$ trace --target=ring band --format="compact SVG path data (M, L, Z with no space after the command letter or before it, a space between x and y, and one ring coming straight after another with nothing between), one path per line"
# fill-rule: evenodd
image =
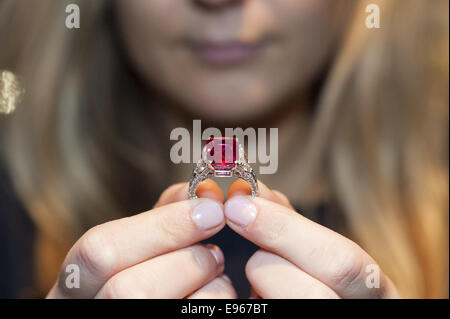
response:
M190 199L197 199L196 190L200 183L209 178L216 177L232 177L241 178L249 184L252 190L252 197L258 196L259 193L257 179L252 167L248 164L243 147L235 138L219 137L215 137L208 140L202 151L202 157L198 162L194 170L189 183L189 195Z

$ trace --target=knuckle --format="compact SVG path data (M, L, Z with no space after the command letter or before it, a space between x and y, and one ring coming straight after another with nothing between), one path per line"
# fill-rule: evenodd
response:
M104 229L102 226L96 226L84 234L80 240L78 252L78 259L83 266L85 268L93 275L96 277L103 277L113 272L113 271L118 260L118 255L117 250L113 243L112 239Z
M347 247L339 250L338 254L335 258L330 268L331 272L330 276L332 285L337 287L341 289L349 287L362 278L363 269L364 261L363 256L359 250L355 245L350 245Z

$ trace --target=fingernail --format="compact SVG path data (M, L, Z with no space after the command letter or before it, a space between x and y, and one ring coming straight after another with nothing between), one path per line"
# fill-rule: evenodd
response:
M216 248L209 248L209 249L211 253L214 257L215 258L218 265L222 265L224 262L224 258L223 254L220 249Z
M256 216L257 210L255 206L247 197L242 196L238 196L228 200L225 206L225 214L228 219L234 223L242 227L246 227L254 220Z
M223 222L224 218L222 206L219 203L212 200L200 200L200 202L193 210L192 214L192 218L198 227L204 230L211 229L218 226Z

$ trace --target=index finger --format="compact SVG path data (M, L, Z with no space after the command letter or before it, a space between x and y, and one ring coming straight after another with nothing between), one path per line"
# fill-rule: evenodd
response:
M159 255L188 246L210 237L224 227L223 204L214 200L201 198L193 200L184 200L156 208L150 211L133 216L109 222L95 227L82 236L75 244L69 252L64 263L58 283L53 292L55 296L65 297L64 296L89 298L93 297L103 284L113 275L124 269ZM84 289L67 289L65 284L66 276L65 267L71 264L79 265L80 271L80 286Z
M288 260L303 270L324 283L344 298L353 297L375 297L394 296L395 290L389 279L380 272L380 289L370 289L365 286L364 275L368 265L376 265L372 258L355 243L339 234L304 217L289 208L264 198L245 196L236 196L227 201L225 205L225 213L229 227L235 231L259 246Z

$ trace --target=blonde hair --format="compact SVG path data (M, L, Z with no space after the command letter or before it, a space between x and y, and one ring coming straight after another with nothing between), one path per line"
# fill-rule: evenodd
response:
M391 278L405 297L443 297L448 295L448 18L448 0L384 0L376 2L382 7L382 29L365 29L365 6L370 2L361 0L322 89L308 144L305 174L300 190L305 193L317 172L325 170L336 201L343 210L350 226L352 238L369 252ZM161 183L161 171L164 167L157 156L147 151L139 137L146 136L145 142L163 148L150 139L151 131L140 119L138 106L146 102L139 90L139 83L131 75L118 43L113 35L114 24L110 18L108 1L78 1L83 13L81 30L67 30L64 26L64 8L70 2L45 0L33 3L23 1L5 0L0 3L0 69L8 69L22 76L27 91L22 103L15 112L2 120L2 152L18 193L39 228L55 240L66 238L71 242L88 228L105 221L123 216L122 212L128 211L134 194L126 195L127 176L135 177L134 181L153 181L134 188L157 194L152 184ZM154 107L154 125L164 125L164 113ZM150 198L145 202L134 205L143 207L155 199ZM121 112L126 100L127 111Z

